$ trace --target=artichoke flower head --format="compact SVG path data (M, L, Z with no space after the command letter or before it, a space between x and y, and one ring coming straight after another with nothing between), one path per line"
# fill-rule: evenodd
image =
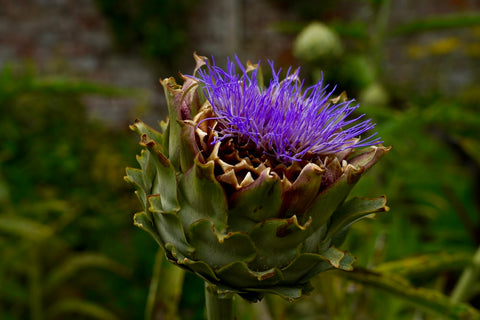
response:
M346 200L350 191L363 174L390 150L380 145L381 141L375 134L363 139L359 136L374 127L372 121L352 114L358 108L343 95L333 98L333 92L320 82L304 90L297 71L289 70L283 80L271 64L273 76L268 86L263 85L260 67L249 63L245 66L229 61L226 70L208 63L206 58L194 55L197 64L192 76L182 76L184 83L180 86L172 77L162 80L168 104L169 120L161 123L159 132L138 120L130 127L141 136L142 153L137 158L141 168L127 168L126 180L134 185L144 210L134 216L135 224L150 233L163 248L169 261L198 275L214 286L220 294L237 293L248 300L257 301L267 292L275 293L289 300L295 299L310 290L309 279L320 272L334 268L351 270L355 257L338 249L352 223L373 213L387 211L385 196L376 199L356 198Z

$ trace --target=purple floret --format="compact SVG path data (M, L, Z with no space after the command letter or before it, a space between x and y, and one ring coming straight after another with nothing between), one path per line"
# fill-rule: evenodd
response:
M221 128L219 139L223 140L233 136L242 141L251 141L267 155L272 156L281 162L301 161L305 156L333 154L348 149L375 145L382 142L375 132L365 139L355 140L362 134L376 126L371 119L363 120L364 115L348 118L360 105L353 105L353 100L336 103L329 101L335 89L327 90L328 86L323 86L323 80L303 90L304 82L299 79L299 69L293 72L289 69L285 78L280 80L280 70L276 71L270 62L273 76L268 87L262 87L258 82L259 67L247 71L237 59L237 64L241 71L237 74L235 62L228 61L226 71L215 65L199 70L198 78L204 86L204 92L213 109Z

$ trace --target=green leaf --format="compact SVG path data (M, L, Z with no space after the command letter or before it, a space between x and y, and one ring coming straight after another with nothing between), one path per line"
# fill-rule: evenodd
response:
M302 297L302 295L308 293L313 289L308 285L310 284L306 284L301 286L282 286L268 287L264 289L259 289L253 288L250 290L254 292L256 291L262 293L270 293L275 294L291 302Z
M450 298L437 291L424 288L413 287L408 281L400 277L384 273L373 272L366 270L357 269L351 272L340 272L337 274L348 279L380 290L388 294L391 294L415 305L425 310L446 318L454 320L465 319L480 319L480 313L469 305L461 303L451 303Z
M316 231L328 222L334 212L344 201L352 189L364 173L370 169L377 161L392 148L378 147L373 147L362 149L356 153L351 155L342 175L337 178L333 177L333 182L327 189L322 191L316 198L311 206L306 212L305 217L311 217L313 227ZM306 246L304 251L315 252L319 244L319 234L315 234L306 241ZM335 175L335 172L340 170L338 161L334 160L327 167L327 172L323 174L328 177L327 175Z
M156 195L159 194L161 199L162 210L170 212L178 210L180 206L177 199L177 183L175 170L170 162L162 153L158 144L151 140L144 142L150 153L150 160L156 170L153 178L151 179L152 183L152 189L150 194ZM148 170L147 167L144 171Z
M212 282L219 282L220 280L213 270L212 267L203 261L194 261L189 259L185 259L182 261L180 261L177 263L185 265L189 270L195 273L205 280Z
M353 223L373 213L380 212L388 212L389 209L386 205L386 200L385 195L376 199L371 199L356 197L346 202L336 210L332 216L324 241L328 241L333 238L338 237L334 242L335 245L340 245L343 240L345 232Z
M404 277L421 277L425 275L429 276L436 273L447 270L460 270L471 264L473 253L461 252L450 253L444 252L437 252L439 253L424 254L393 261L384 262L376 267L375 271L392 274L400 275Z
M70 257L50 272L46 280L46 290L51 290L64 282L69 280L84 269L89 268L98 268L107 270L125 277L131 274L131 271L123 265L104 255L95 253L79 253Z
M131 129L139 134L140 136L145 135L150 139L163 146L164 136L159 132L147 125L145 123L138 119L136 119L133 125L130 126L130 130Z
M224 232L227 227L228 207L224 190L214 176L214 165L213 161L202 164L195 158L195 163L192 169L185 173L179 182L179 200L181 207L179 214L181 221L186 229L193 223L201 219L207 218L214 222L216 231L220 233Z
M229 230L240 231L247 232L257 223L270 218L276 218L279 214L282 201L282 187L279 177L275 174L270 174L266 169L254 182L243 188L233 193L229 200L230 209L228 218Z
M313 220L312 223L315 229L319 229L322 225L326 224L328 220L341 203L343 202L353 187L353 184L348 183L348 175L344 174L331 186L317 196L313 203L310 207L305 214L305 218L310 216ZM313 246L314 248L318 243Z
M292 284L304 282L308 281L312 277L318 273L324 271L331 269L333 266L325 258L318 254L310 253L302 253L295 258L290 264L281 270L284 276L284 282L288 284Z
M143 149L140 155L137 155L137 161L140 165L141 169L133 168L127 168L126 170L127 176L123 179L134 186L136 190L135 193L141 202L142 206L146 213L149 213L148 209L147 196L151 193L152 187L152 181L154 180L156 172L155 171L155 166L151 163L150 158L150 154L147 150Z
M146 193L147 188L144 181L142 172L140 169L132 168L126 168L126 174L127 174L124 179L126 181L134 186L136 190L135 193L139 199L142 205L144 210L147 210L147 206Z
M289 264L295 257L298 253L299 248L304 240L312 234L312 229L310 224L310 220L303 226L299 224L296 215L288 219L273 219L264 221L257 224L249 233L257 249L257 255L254 261L250 265L251 268L257 270L266 270L274 267L283 267Z
M229 286L236 288L250 288L261 287L263 288L274 285L283 279L281 272L277 268L273 268L263 271L254 271L250 269L245 261L237 261L220 268L217 272L218 277Z
M284 217L288 217L305 212L315 198L322 183L322 176L325 171L316 165L309 162L301 171L299 175L292 185L282 194L282 212Z
M327 250L323 252L322 251L322 256L333 266L338 269L342 269L348 271L354 270L352 264L355 262L356 258L349 253L345 251L338 250L338 249L332 246Z
M166 246L169 243L178 250L183 255L188 255L193 252L192 246L190 246L185 237L185 233L183 225L176 211L170 212L163 211L162 206L163 205L161 197L157 195L158 196L151 196L147 199L151 205L149 209L151 211L156 231Z
M180 133L180 126L178 122L181 119L179 115L180 110L180 106L182 94L181 86L177 85L174 78L172 77L160 81L163 86L167 103L169 114L168 131L168 151L166 155L176 170L180 170L180 154L181 150Z
M458 142L462 147L465 152L469 155L471 159L473 159L478 166L480 166L480 141L477 139L462 137L462 138L458 140Z
M86 316L90 318L101 320L115 320L119 319L116 315L107 309L95 303L82 300L78 299L64 299L54 303L47 312L47 318L53 319L56 318L68 318L67 315L78 314Z
M170 132L169 125L169 120L167 117L166 121L165 121L162 120L158 122L160 129L162 133L162 139L161 144L158 140L157 142L159 142L163 148L164 149L161 149L165 151L164 155L168 157L169 143L169 136Z
M153 162L151 153L146 150L142 150L140 155L137 156L137 161L140 165L142 174L145 196L152 194L152 191L157 172L156 173L156 168ZM142 140L142 145L145 146L145 145Z
M387 147L381 146L372 146L368 148L360 149L355 150L348 158L348 164L356 168L358 170L351 170L349 178L349 182L356 181L381 159L385 155L391 150L391 146Z
M213 289L221 296L229 296L236 293L240 295L244 299L250 302L257 302L261 300L266 293L274 294L279 296L288 301L293 301L300 298L303 295L313 290L310 284L306 283L306 284L294 286L276 286L253 288L248 288L248 291L240 291L236 289L220 284L215 284Z
M151 235L156 241L159 245L163 245L164 244L157 231L153 225L153 223L145 212L139 212L134 215L134 225L142 229Z
M6 216L0 216L0 232L6 233L11 235L18 236L25 239L37 241L42 241L52 236L54 233L52 229L49 226L41 224L33 220L23 217L17 215L13 216Z
M180 163L181 171L185 172L193 166L195 157L200 153L198 146L195 139L194 124L190 123L179 122L180 128L180 138L181 144Z
M206 219L195 222L191 225L187 231L189 242L195 249L194 256L195 260L204 261L209 264L212 268L217 269L236 261L242 261L249 262L254 258L256 251L250 237L246 234L238 232L231 232L224 236L216 233L216 229L211 220Z

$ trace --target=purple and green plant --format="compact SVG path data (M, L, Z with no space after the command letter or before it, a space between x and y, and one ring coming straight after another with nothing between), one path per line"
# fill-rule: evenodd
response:
M133 184L144 210L134 216L135 224L150 233L164 250L167 260L205 279L208 319L232 319L232 298L235 293L250 301L258 301L267 293L272 293L293 301L312 290L309 280L318 273L332 269L352 270L355 259L351 254L339 249L352 223L376 213L388 211L385 197L370 199L357 197L348 199L349 193L359 180L390 148L383 147L377 133L370 133L376 124L357 113L358 105L344 95L334 96L334 90L320 82L306 88L297 71L288 70L284 78L271 62L272 80L265 87L259 64L228 62L226 70L208 62L206 58L195 55L197 65L192 75L182 76L184 83L180 86L172 77L162 80L169 108L169 121L160 123L160 132L137 120L131 128L141 135L142 154L137 157L140 168L127 168L127 181Z

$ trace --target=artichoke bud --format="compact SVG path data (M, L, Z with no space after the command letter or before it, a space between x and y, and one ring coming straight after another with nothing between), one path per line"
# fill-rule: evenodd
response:
M322 23L318 22L312 22L303 29L295 40L293 47L293 52L296 57L307 62L316 62L337 57L343 53L343 45L340 38L334 30Z
M206 63L206 58L195 55L197 65L192 76L183 76L184 84L179 86L172 77L162 81L169 107L169 121L160 125L159 132L138 120L130 127L141 136L140 144L145 148L137 158L141 168L127 168L126 180L134 186L144 210L133 217L135 224L149 233L165 249L167 260L198 275L216 287L219 293L236 293L252 301L258 301L265 292L275 293L289 300L295 299L310 290L309 279L320 272L334 268L350 270L355 259L351 254L338 249L352 223L373 213L388 211L385 196L376 199L354 198L346 201L348 194L360 177L390 149L379 145L378 139L362 140L350 136L357 133L335 127L331 137L345 134L338 148L330 150L324 145L311 144L305 152L305 142L299 138L282 145L262 138L268 134L258 130L249 136L255 130L242 127L247 123L244 115L233 115L237 122L226 122L227 114L222 114L221 105L227 109L228 100L235 106L249 106L255 109L245 111L253 119L266 106L249 104L245 99L252 95L255 102L260 94L267 105L278 104L278 96L285 94L277 82L264 89L257 81L260 77L257 66L250 64L243 68L243 77L237 77L233 63L229 63L228 71L220 76L219 69ZM320 113L336 103L344 109L349 105L344 95L335 100L325 95L313 97L320 98ZM218 87L226 92L224 96L213 91ZM326 123L337 124L344 118L339 118ZM275 119L276 114L269 114L263 118ZM240 90L232 89L232 83L239 86ZM275 122L275 131L282 126ZM299 82L293 79L289 85ZM329 138L330 145L336 141Z

